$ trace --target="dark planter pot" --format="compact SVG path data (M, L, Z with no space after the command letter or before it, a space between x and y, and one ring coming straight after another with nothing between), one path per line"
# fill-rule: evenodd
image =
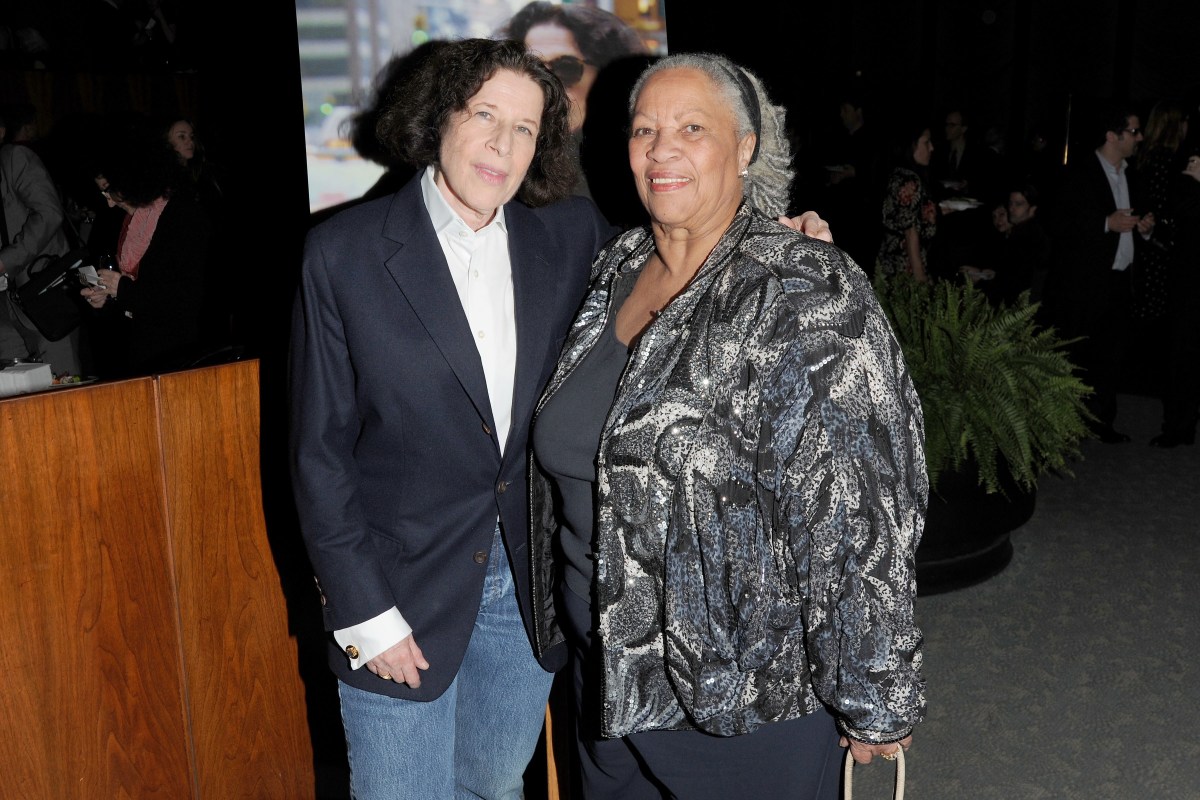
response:
M1009 534L1028 520L1034 511L1036 491L1024 492L1011 485L1005 485L1007 494L988 494L978 485L975 469L969 468L958 472L940 474L936 493L931 491L925 527L916 555L916 565L918 596L926 596L960 589L980 583L1000 573L1010 563L1013 553Z

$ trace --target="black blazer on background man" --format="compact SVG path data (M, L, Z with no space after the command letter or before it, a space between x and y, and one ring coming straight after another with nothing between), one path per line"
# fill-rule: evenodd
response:
M517 349L511 429L501 457L481 362L443 253L423 203L419 175L393 196L355 206L318 225L309 234L293 323L290 365L292 472L300 522L319 585L327 631L341 629L371 619L395 604L414 631L415 640L430 664L417 690L351 667L331 636L330 663L340 680L361 689L407 699L431 700L441 695L456 675L477 615L490 545L499 516L527 632L533 636L529 586L527 443L530 418L585 289L593 257L613 232L590 201L576 197L535 210L514 201L504 206L513 278ZM565 655L558 647L542 660L547 669L560 667Z
M1054 253L1047 286L1047 300L1055 312L1055 320L1065 334L1073 336L1093 332L1106 315L1105 297L1119 242L1119 233L1105 230L1105 218L1118 210L1107 175L1094 151L1085 150L1068 169L1053 210L1052 226ZM1131 170L1126 177L1134 210L1138 214L1139 188L1136 173ZM1141 236L1134 231L1135 248L1141 244Z

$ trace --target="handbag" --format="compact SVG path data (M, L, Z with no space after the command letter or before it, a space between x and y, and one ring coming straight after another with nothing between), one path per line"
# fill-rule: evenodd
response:
M905 758L902 746L898 750L896 758L893 762L896 769L893 796L893 800L903 800L905 784ZM848 748L845 754L843 778L843 800L852 800L852 780L855 761Z
M15 304L27 316L37 329L47 340L54 341L64 338L79 326L83 318L82 302L78 280L74 280L75 270L89 258L88 252L81 248L59 256L40 255L27 270L28 281L21 286L9 289Z
M43 337L50 341L62 339L78 327L83 319L83 300L76 281L68 281L66 276L91 257L68 216L64 215L63 219L65 231L72 248L64 255L41 254L25 269L29 280L18 288L12 280L3 281L14 303L31 321ZM0 245L6 246L10 243L5 214L0 210Z

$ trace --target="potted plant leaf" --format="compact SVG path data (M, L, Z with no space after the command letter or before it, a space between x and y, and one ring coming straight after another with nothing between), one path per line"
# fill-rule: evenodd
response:
M976 583L1001 571L1013 556L1008 532L1024 523L1033 512L1037 481L1048 470L1070 474L1069 463L1080 456L1079 442L1090 435L1084 400L1091 390L1076 374L1066 352L1069 342L1037 320L1038 307L1025 293L1012 305L995 305L969 282L943 280L921 283L906 275L876 277L875 291L901 345L923 409L931 495L925 530L917 554L918 591L926 595Z

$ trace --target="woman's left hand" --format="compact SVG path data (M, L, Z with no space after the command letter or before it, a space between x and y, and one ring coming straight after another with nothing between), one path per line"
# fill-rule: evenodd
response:
M912 741L912 736L910 735L899 741L882 744L869 744L843 736L839 740L840 747L849 747L852 756L857 763L864 764L870 763L874 756L879 756L889 760L893 760L897 751L902 748L906 751L910 748Z
M806 235L826 242L833 243L833 237L828 223L824 220L814 211L808 211L795 217L779 217L778 221L782 224Z
M98 271L98 277L105 294L115 299L116 298L119 284L122 275L119 271L108 269Z
M107 300L108 296L103 286L90 287L90 286L81 290L81 294L89 305L94 308L98 309L103 307Z

